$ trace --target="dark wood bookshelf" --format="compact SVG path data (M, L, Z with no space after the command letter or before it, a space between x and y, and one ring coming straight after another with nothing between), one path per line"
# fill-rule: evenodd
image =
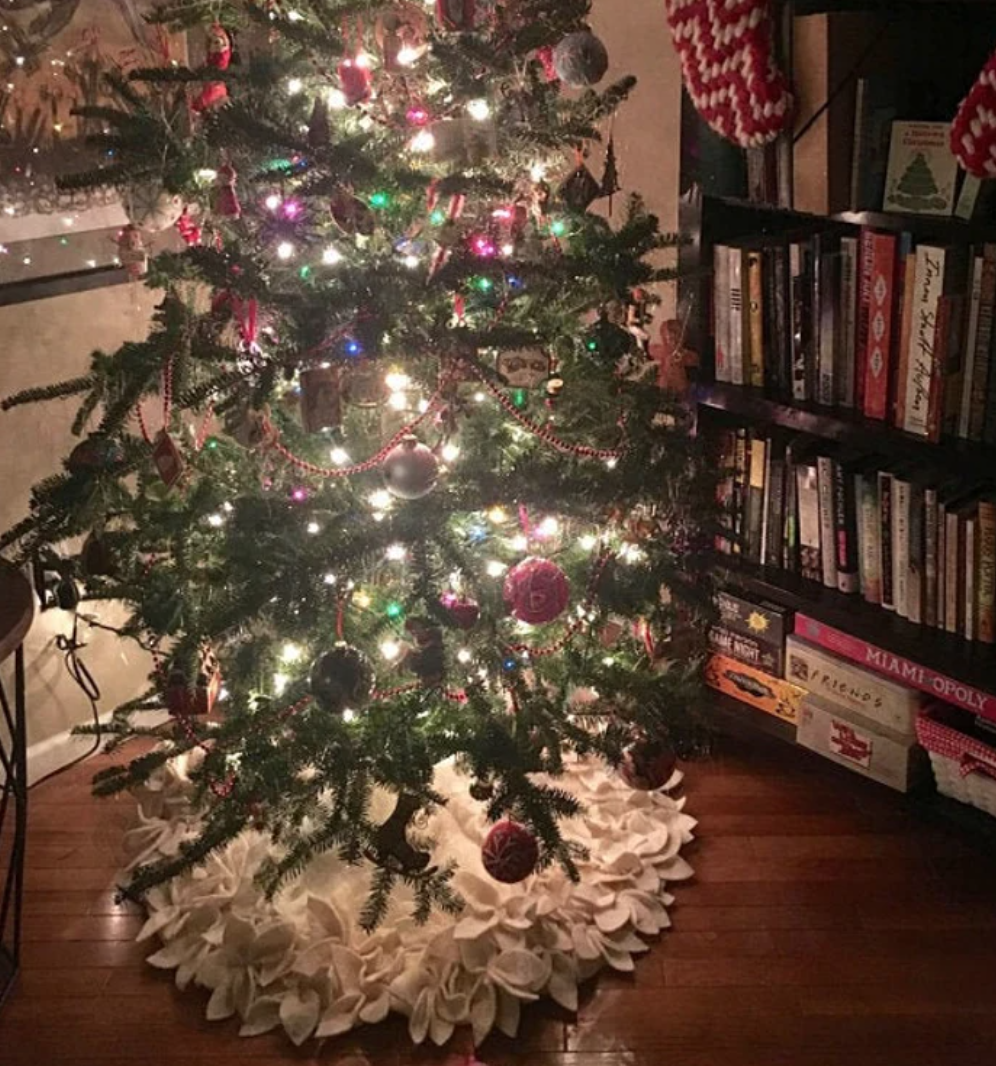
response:
M730 584L738 586L748 593L772 600L867 642L986 692L996 693L996 647L966 640L955 634L913 623L866 601L859 595L844 594L790 572L754 565L735 556L717 555L717 567L728 571Z
M855 412L844 409L792 403L767 397L760 389L721 383L698 383L692 386L691 397L700 406L755 424L776 426L836 442L846 442L869 452L897 458L915 455L927 464L955 472L964 470L968 464L974 469L991 469L996 477L996 447L978 442L947 438L934 442L895 428L882 421L866 418Z

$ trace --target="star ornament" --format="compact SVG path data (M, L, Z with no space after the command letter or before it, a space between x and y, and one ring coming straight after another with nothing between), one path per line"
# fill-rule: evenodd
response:
M768 619L758 612L754 611L748 615L747 622L748 627L752 632L763 633L769 628L769 623Z

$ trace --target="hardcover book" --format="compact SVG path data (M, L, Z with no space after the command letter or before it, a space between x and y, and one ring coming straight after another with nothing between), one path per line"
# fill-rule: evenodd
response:
M894 313L894 280L896 256L896 241L892 235L864 230L861 237L864 250L863 262L869 271L867 290L862 292L862 327L860 331L864 334L865 348L861 361L864 373L862 390L864 415L877 419L885 419L888 413L889 369Z
M730 278L729 259L731 251L726 245L717 245L714 249L714 274L713 279L715 375L716 382L731 382L731 375L729 359L730 337Z
M897 121L892 124L883 209L891 211L947 216L951 215L954 207L957 175L957 162L949 146L950 128L947 122L911 122Z
M936 378L935 351L939 302L943 293L945 266L947 252L945 248L919 244L916 253L916 263L912 305L912 316L908 343L905 379L898 382L897 388L906 394L902 421L899 428L923 437L929 436L929 414L931 403L931 391Z

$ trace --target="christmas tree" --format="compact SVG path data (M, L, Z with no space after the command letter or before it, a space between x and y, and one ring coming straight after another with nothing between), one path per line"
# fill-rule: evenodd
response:
M944 197L939 195L939 189L923 152L918 152L900 178L892 195L892 201L911 211L934 209L943 209L946 203Z
M274 894L324 851L371 868L363 925L377 925L399 880L410 888L417 917L459 907L443 842L420 838L418 816L448 801L434 786L434 766L451 759L494 827L484 846L485 870L508 882L555 862L574 877L583 855L560 825L579 805L555 780L568 759L599 755L635 789L660 788L695 727L697 614L709 600L707 535L713 487L680 398L661 390L646 348L651 286L674 277L652 254L675 245L634 197L612 224L587 209L617 182L593 177L583 157L635 83L630 77L600 89L608 57L585 23L589 0L438 0L435 10L403 2L308 0L294 8L266 0L215 7L193 2L158 12L160 21L206 33L203 62L109 76L118 106L86 109L103 162L67 185L117 185L132 214L119 242L129 272L164 291L148 339L96 355L84 376L6 399L4 406L75 398L77 444L60 471L35 487L29 515L0 539L13 562L45 558L84 599L130 605L121 636L153 651L156 666L145 694L114 711L108 747L151 737L153 749L96 774L98 794L129 790L191 751L202 821L176 854L137 868L129 889L137 896L192 867L250 827L265 827L280 844L261 876ZM147 258L148 233L176 224L187 248ZM374 818L372 796L391 794L393 815Z

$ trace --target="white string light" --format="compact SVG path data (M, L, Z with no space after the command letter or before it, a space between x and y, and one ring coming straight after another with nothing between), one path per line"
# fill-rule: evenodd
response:
M486 565L486 572L489 576L497 578L503 574L507 568L505 564L497 560L489 560Z
M299 78L292 78L288 81L287 90L290 95L298 95L303 89L303 81Z
M409 143L409 147L412 151L420 153L429 153L435 146L435 138L431 131L423 129L416 134Z
M460 447L452 443L446 443L441 450L441 455L444 461L448 463L454 463L460 454Z
M481 98L470 100L467 106L467 111L471 118L477 121L485 121L490 115L490 108L487 100Z
M343 466L351 464L351 456L342 448L337 446L331 449L330 456L332 462L338 466Z
M306 527L307 534L315 535L320 532L321 528L318 522L314 521L309 521Z
M402 651L401 646L397 641L391 640L386 640L380 644L380 652L383 658L389 662L396 660Z
M292 258L295 252L294 245L288 241L283 241L277 246L276 253L279 259L286 261Z
M401 561L405 559L407 552L403 544L397 543L391 545L385 550L385 557L390 561Z
M289 642L284 644L281 653L281 660L286 663L291 664L300 660L303 654L301 647L293 643Z
M275 695L278 697L282 696L289 683L290 679L286 674L279 672L273 674L273 686Z
M400 391L409 387L411 383L410 376L398 370L391 370L385 376L385 383L390 390L395 391Z
M343 257L342 253L333 245L329 245L323 250L322 257L323 264L329 266L334 266L338 264L342 261Z

